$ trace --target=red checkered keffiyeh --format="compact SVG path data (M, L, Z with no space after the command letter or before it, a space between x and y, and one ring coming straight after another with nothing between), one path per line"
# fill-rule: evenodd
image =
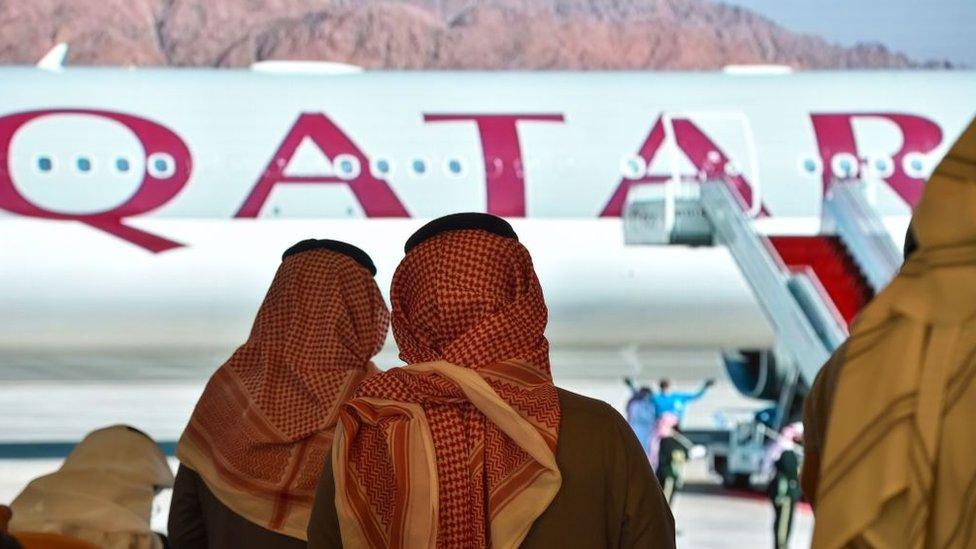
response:
M215 496L237 514L270 530L304 540L317 481L333 439L339 406L350 397L362 379L376 370L369 360L382 348L389 326L389 312L369 271L353 259L340 253L322 249L298 253L284 258L259 311L247 342L213 375L195 409L176 451L181 462L201 475Z
M344 547L419 547L462 548L518 546L557 492L562 479L554 462L561 411L551 376L544 330L548 311L528 252L518 241L479 230L455 230L434 236L411 249L397 270L391 292L394 334L406 365L367 379L341 413L333 457L339 515Z

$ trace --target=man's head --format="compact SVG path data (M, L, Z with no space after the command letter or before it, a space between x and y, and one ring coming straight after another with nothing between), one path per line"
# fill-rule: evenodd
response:
M404 361L410 363L442 360L473 368L510 359L520 359L548 370L548 343L543 335L547 321L547 310L528 250L520 244L512 227L502 219L485 213L453 214L430 222L409 238L405 246L405 255L394 276L390 293L393 312L393 331Z
M663 378L659 380L659 389L661 393L666 394L670 392L671 386L671 381L667 378Z
M376 269L369 255L357 247L341 241L308 238L290 247L282 255L281 262L255 319L248 342L232 359L248 363L253 367L293 371L302 376L319 372L323 364L332 369L363 371L372 357L380 351L387 335L390 314L379 288L374 279ZM319 389L326 386L306 379L302 383ZM278 395L273 391L267 391L267 395Z

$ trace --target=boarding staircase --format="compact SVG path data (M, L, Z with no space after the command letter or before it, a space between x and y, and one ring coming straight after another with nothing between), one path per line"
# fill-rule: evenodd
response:
M727 247L775 332L776 342L771 352L735 353L726 358L727 366L748 356L764 367L771 363L779 376L777 389L769 394L762 393L769 380L757 385L755 397L776 397L776 418L766 428L777 429L797 413L797 395L810 386L822 365L849 335L849 327L862 307L893 277L900 263L900 254L865 195L863 183L856 181L834 181L824 202L822 233L810 236L767 236L756 230L754 217L762 210L746 202L732 181L720 176L698 182L676 180L662 184L635 185L630 189L624 211L625 240L629 244L721 245ZM762 435L755 435L758 439L741 471L755 467L763 446ZM763 376L772 375L764 369Z
M861 270L866 281L874 293L880 292L892 279L901 265L903 257L874 209L868 201L868 184L855 180L836 180L832 184L824 202L823 211L823 230L828 233L836 234L842 244Z
M850 325L857 314L873 296L873 291L859 266L838 236L828 235L814 236L770 236L769 241L793 276L804 276L821 285L830 301L825 305L842 318L844 325Z
M824 362L848 335L850 325L860 310L893 276L899 264L897 249L874 210L866 201L861 183L856 181L835 181L824 203L824 226L834 232L807 236L766 236L756 230L751 208L728 181L718 178L698 183L683 181L665 184L633 186L628 196L624 216L625 239L628 244L650 244L723 245L728 249L776 333L776 362L781 365L789 364L799 371L798 379L809 387Z

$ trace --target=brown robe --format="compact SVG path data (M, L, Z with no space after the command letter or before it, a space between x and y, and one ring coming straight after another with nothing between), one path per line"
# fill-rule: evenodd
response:
M556 459L562 476L562 485L554 500L533 526L521 547L530 548L572 547L577 548L625 548L672 549L676 546L673 517L640 444L622 416L606 403L558 389L562 415ZM335 489L331 461L327 459L316 495L308 531L310 549L342 547L341 538L335 504Z
M181 465L176 476L168 521L168 542L173 549L222 549L226 548L243 549L305 549L305 541L268 530L234 513L216 498L199 475L188 467Z

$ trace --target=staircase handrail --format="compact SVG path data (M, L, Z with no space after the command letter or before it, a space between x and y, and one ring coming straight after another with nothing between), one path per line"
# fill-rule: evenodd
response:
M859 267L873 290L876 294L887 285L897 272L902 262L902 256L876 211L869 203L865 195L863 182L856 180L834 180L823 203L825 219L831 224Z
M742 201L733 192L725 181L712 180L701 183L701 197L702 205L714 228L718 241L724 244L729 250L785 348L791 351L804 381L809 385L834 349L820 336L807 315L811 312L803 309L789 288L789 273L782 265L767 238L756 232L751 221L742 207ZM815 321L825 326L837 320L827 313L826 318L816 318Z

